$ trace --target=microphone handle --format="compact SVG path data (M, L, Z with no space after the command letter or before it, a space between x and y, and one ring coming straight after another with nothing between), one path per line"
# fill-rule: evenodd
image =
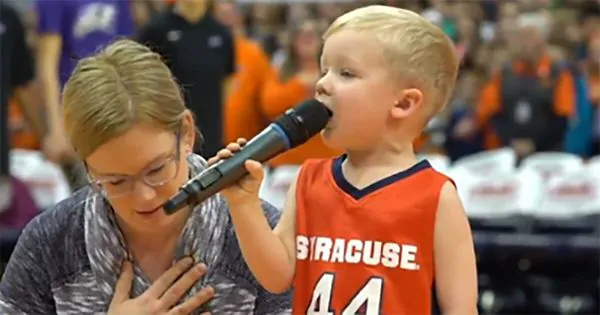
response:
M229 158L209 167L193 178L181 188L181 191L172 198L163 206L166 213L171 214L191 204L199 204L223 189L235 183L248 174L244 165L246 160L255 160L259 162L265 162L282 152L287 150L290 146L289 140L283 130L276 123L271 125L245 145L241 150Z

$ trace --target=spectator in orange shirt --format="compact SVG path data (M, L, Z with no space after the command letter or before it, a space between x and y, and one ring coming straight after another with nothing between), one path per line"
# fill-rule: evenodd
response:
M307 20L291 31L286 51L286 59L278 70L268 79L263 88L261 105L268 120L272 120L292 107L306 99L314 97L315 91L315 85L320 76L319 57L321 45L320 32L315 21ZM308 158L326 158L342 153L325 146L319 134L304 144L273 159L268 163L272 168L284 165L300 165Z
M231 28L234 36L236 71L233 77L230 90L225 103L224 124L224 138L225 143L233 142L240 137L248 139L253 137L266 127L268 121L260 107L260 95L264 82L271 72L271 68L268 58L260 46L245 36L243 17L236 2L232 0L222 0L214 3L213 12L216 19L223 24Z
M483 88L476 110L476 117L461 124L462 134L466 137L481 128L489 130L496 137L486 139L488 147L497 146L511 146L522 158L538 151L561 151L568 121L575 109L575 87L571 69L560 64L549 56L547 39L549 28L548 18L543 12L521 14L517 20L518 27L515 36L517 52L517 57L497 73L492 78Z

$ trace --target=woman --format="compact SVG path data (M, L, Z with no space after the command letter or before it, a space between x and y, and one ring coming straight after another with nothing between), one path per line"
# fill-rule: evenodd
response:
M272 121L289 109L306 99L314 96L314 87L320 75L319 57L321 45L320 34L315 21L307 20L291 31L289 44L286 50L286 58L278 71L274 72L271 78L267 80L263 86L261 101L262 109L267 121ZM325 158L337 155L342 153L331 149L326 146L319 135L317 135L301 146L291 150L269 161L269 165L274 168L285 165L301 165L307 158Z
M218 194L198 206L167 216L160 206L190 178L207 167L204 159L191 153L195 139L194 116L186 109L179 89L167 67L162 63L159 56L143 46L128 40L114 42L99 54L80 61L66 85L63 94L65 130L74 149L85 164L91 185L76 192L73 196L41 214L25 228L6 269L0 288L0 314L157 314L196 314L203 310L218 314L266 314L285 313L289 308L289 295L271 295L260 287L244 264L233 230L225 201ZM278 212L266 203L264 208L271 226L278 220ZM168 289L172 282L186 270L185 275ZM203 264L190 269L192 261ZM177 306L180 295L183 302ZM121 280L117 282L122 267Z
M320 33L316 21L307 20L291 30L288 43L285 52L285 58L277 71L272 71L272 75L265 80L262 89L260 106L265 121L271 121L299 103L315 95L314 87L320 75L319 59L321 44ZM286 192L293 181L298 167L306 160L312 158L325 158L335 156L342 153L326 146L322 140L321 136L317 135L308 140L305 144L284 153L270 160L268 164L271 169L262 189L261 196L280 209L283 208Z

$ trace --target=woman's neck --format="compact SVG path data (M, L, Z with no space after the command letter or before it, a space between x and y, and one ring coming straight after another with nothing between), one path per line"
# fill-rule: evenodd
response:
M156 230L137 229L134 227L128 225L117 218L117 221L130 250L135 249L138 251L162 251L162 249L169 251L169 248L176 247L190 212L187 208L174 215L177 216L170 228L162 229L157 234Z
M207 7L204 2L199 2L197 3L185 1L177 1L175 7L175 12L181 16L186 20L191 23L195 23L201 20L206 15Z

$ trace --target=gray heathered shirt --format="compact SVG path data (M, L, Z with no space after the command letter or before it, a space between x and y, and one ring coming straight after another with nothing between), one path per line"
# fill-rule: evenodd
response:
M130 255L114 219L114 214L106 202L90 189L86 187L52 208L45 211L28 224L20 238L0 283L0 314L21 315L78 314L106 314L119 273L121 262ZM176 255L176 259L191 256L207 265L208 272L187 295L189 296L207 284L215 288L215 297L194 314L209 310L213 314L289 314L291 307L291 292L279 295L270 294L259 285L244 262L224 199L217 195L202 204L193 211L185 226ZM149 287L150 283L136 266L132 297L138 296ZM280 211L265 203L263 207L271 227L279 220ZM192 157L189 161L193 172L199 171L197 158Z

